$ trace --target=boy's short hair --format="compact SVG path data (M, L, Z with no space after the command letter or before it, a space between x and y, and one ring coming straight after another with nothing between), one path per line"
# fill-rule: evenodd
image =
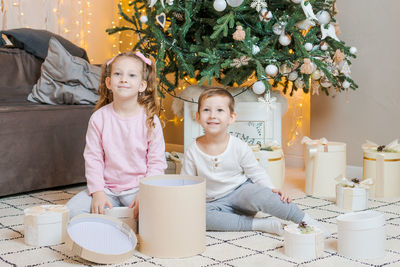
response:
M209 87L201 93L198 99L198 112L200 112L200 108L203 101L208 98L214 96L224 96L228 98L229 100L229 104L228 104L230 111L230 113L233 113L234 111L235 102L234 98L229 91L222 87Z

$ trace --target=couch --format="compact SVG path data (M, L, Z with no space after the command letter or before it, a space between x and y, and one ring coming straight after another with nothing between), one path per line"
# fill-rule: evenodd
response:
M68 185L85 182L83 152L85 144L85 135L89 118L93 110L94 105L49 105L33 103L26 100L28 95L32 92L32 87L37 81L41 74L41 67L43 60L19 48L4 47L0 49L0 196L59 186Z

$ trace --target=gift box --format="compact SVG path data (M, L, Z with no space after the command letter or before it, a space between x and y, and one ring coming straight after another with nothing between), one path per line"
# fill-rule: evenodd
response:
M134 208L124 207L114 207L111 209L106 208L104 214L115 218L118 219L123 222L127 225L136 233L137 233L137 224L135 219L134 218Z
M67 228L66 242L66 246L74 254L82 258L96 263L105 264L113 264L122 262L128 259L132 256L137 244L137 239L132 229L126 224L120 220L110 216L99 214L82 214L72 218Z
M321 256L324 250L324 236L323 231L318 228L311 226L306 226L302 227L296 224L292 224L284 227L284 251L287 256L300 259L314 259Z
M372 178L375 182L375 186L371 187L370 193L372 197L400 197L400 145L396 139L388 145L381 146L369 141L362 146L363 152L363 179Z
M144 178L140 180L139 201L140 205L139 214L139 251L144 254L155 257L162 258L179 258L193 256L201 253L205 250L206 242L205 189L205 181L203 178L183 175L158 175Z
M285 173L285 161L283 151L277 142L273 142L262 146L251 146L254 154L257 160L260 164L268 173L274 186L278 189L282 188L284 183Z
M345 176L346 172L346 144L341 142L329 142L324 138L317 140L312 140L308 137L304 137L301 143L305 144L305 151L304 155L305 163L306 183L305 190L306 194L316 196L330 198L334 199L336 196L336 183L335 178L339 176Z
M41 205L28 208L24 210L24 240L26 244L34 246L45 246L61 244L65 241L66 229L69 219L69 209L64 205Z
M385 251L386 232L385 229L385 218L383 214L378 211L368 211L354 212L343 214L337 217L338 233L338 252L339 254L349 258L362 259L372 259L384 257Z
M369 187L373 184L372 179L362 181L356 178L350 180L342 176L335 179L339 182L336 186L336 205L340 208L349 211L358 211L368 209Z

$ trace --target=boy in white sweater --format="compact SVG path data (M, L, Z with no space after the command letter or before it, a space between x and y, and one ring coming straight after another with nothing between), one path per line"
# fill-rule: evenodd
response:
M235 137L228 134L226 129L237 119L234 110L234 99L228 91L222 88L213 87L204 91L199 97L196 118L205 131L204 135L197 138L185 152L181 174L200 176L206 178L206 222L207 230L222 231L245 231L254 230L283 235L283 226L278 219L270 218L254 218L255 214L260 211L282 219L299 223L303 221L310 225L314 225L323 230L328 237L329 232L318 222L306 214L293 203L287 194L279 190L275 189L267 173L258 163L251 149L246 143Z

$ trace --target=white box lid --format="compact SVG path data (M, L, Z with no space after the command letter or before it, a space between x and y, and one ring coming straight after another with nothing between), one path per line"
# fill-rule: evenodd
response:
M340 215L337 217L338 227L342 229L353 230L363 230L377 228L385 225L385 218L383 214L377 211L366 210L368 211L352 212Z

